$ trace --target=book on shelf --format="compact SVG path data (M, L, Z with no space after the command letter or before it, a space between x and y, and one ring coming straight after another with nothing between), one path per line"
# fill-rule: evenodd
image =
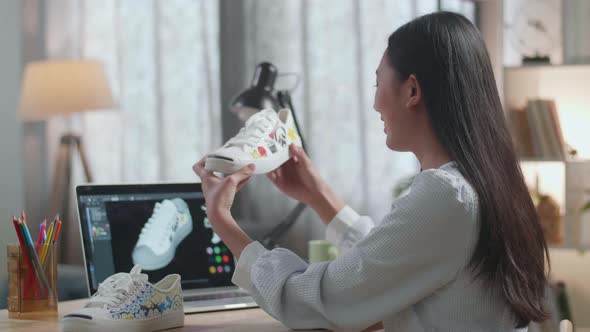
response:
M553 125L553 129L555 132L558 144L559 153L563 160L566 158L566 145L561 127L557 110L556 102L554 100L550 100L549 103L551 117Z
M544 132L541 113L542 113L541 105L535 100L528 100L526 108L526 114L528 119L534 151L534 157L541 159L547 159L549 152L549 146Z
M565 149L565 145L555 102L553 100L533 99L528 101L524 110L516 110L510 111L510 119L512 135L517 153L521 158L545 160L565 160L566 154Z
M542 111L540 113L542 120L543 127L543 131L546 135L545 134L547 145L548 145L547 154L551 159L555 159L564 160L565 154L563 150L563 146L560 146L560 140L558 134L556 120L553 116L552 107L552 103L555 104L550 100L536 100L537 104Z
M535 152L533 148L533 143L531 137L531 133L527 117L526 110L525 108L517 110L513 110L509 112L509 119L510 127L514 145L516 150L517 155L522 158L526 158L531 159L535 157Z

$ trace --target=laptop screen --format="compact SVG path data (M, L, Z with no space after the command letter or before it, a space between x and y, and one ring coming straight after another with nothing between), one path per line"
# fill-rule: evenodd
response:
M91 294L96 292L98 284L114 273L129 272L135 264L140 264L151 282L156 282L171 273L177 273L181 275L183 289L230 286L234 267L233 257L226 246L213 231L207 218L204 197L199 183L186 184L110 185L90 185L77 187L78 205L88 278Z

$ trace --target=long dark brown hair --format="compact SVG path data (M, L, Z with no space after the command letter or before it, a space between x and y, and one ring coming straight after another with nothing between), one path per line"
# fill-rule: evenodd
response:
M480 225L479 237L471 262L475 277L484 279L488 285L502 290L505 300L512 310L516 328L525 327L532 321L544 321L548 316L543 304L546 282L545 257L549 263L547 247L532 200L525 183L514 149L498 93L490 60L484 43L476 27L462 15L448 12L438 12L417 18L399 28L389 37L386 58L395 71L398 80L406 80L411 73L415 75L422 90L426 108L433 129L452 159L457 162L459 170L475 189L479 201Z

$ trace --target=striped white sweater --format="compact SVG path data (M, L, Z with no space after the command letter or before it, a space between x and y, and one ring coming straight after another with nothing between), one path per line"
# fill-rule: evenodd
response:
M327 227L327 238L337 244L343 252L335 261L309 264L292 252L281 248L268 251L256 241L244 248L231 281L250 292L260 307L288 327L295 329L324 328L336 330L361 330L382 320L386 331L514 331L510 310L497 289L486 288L480 280L475 280L468 264L477 241L479 228L477 196L474 190L458 171L453 161L438 168L422 171L416 177L407 194L394 201L390 212L377 225L368 217L360 216L348 206L342 209Z

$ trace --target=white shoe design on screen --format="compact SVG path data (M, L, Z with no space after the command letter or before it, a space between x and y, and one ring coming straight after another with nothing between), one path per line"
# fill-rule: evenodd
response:
M174 257L176 249L181 242L190 234L193 228L192 221L188 206L185 201L179 198L170 200L166 199L161 202L156 203L152 215L145 224L141 232L132 254L133 264L139 264L146 270L156 270L165 267L171 262Z

